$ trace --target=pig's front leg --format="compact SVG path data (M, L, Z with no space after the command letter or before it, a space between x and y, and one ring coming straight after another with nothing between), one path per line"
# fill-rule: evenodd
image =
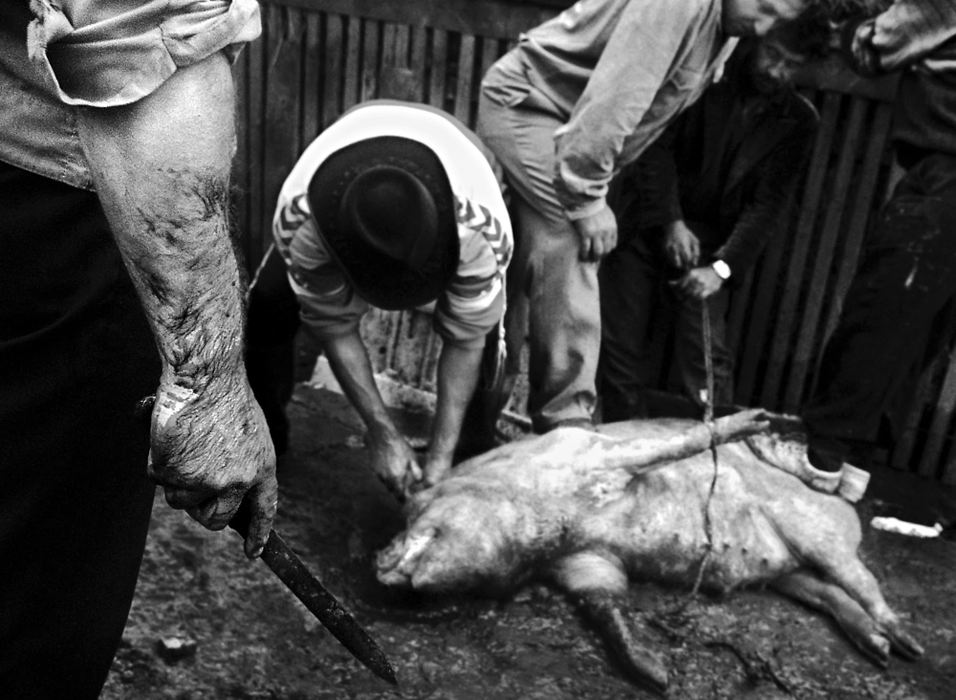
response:
M662 695L666 689L668 680L666 667L660 655L647 647L636 637L631 625L622 611L622 598L627 589L627 579L622 563L611 555L606 556L589 552L580 552L561 559L556 565L553 574L558 584L572 595L583 612L600 634L618 663L632 680Z
M760 409L754 409L719 418L710 425L699 423L689 425L685 430L663 439L648 440L644 436L629 439L620 431L627 428L625 424L613 424L607 433L619 439L602 450L600 467L609 469L628 468L636 474L661 464L668 463L696 455L715 445L732 442L754 434L766 431L770 424L767 413Z

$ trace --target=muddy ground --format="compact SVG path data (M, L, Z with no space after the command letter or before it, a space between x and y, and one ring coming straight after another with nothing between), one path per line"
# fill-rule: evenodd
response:
M629 684L609 661L599 641L563 595L541 584L527 587L506 600L457 599L425 600L384 591L371 574L374 554L403 526L400 510L366 467L360 423L339 395L300 384L291 405L292 447L280 466L281 499L277 530L380 643L393 663L400 685L396 690L375 677L349 655L273 577L263 564L245 561L236 534L206 532L158 498L137 593L121 647L102 695L103 699L186 698L433 698L437 699L522 698L557 699L655 697ZM864 557L882 583L887 600L906 617L927 654L917 663L896 658L882 671L853 649L829 619L767 591L742 591L721 599L644 584L633 585L629 612L667 656L671 673L670 698L810 698L943 699L956 697L956 541L909 538L865 528ZM934 484L901 477L884 491L895 494L938 489ZM159 651L163 638L187 643L181 659ZM864 518L881 503L871 498L863 503ZM422 429L412 416L409 429Z

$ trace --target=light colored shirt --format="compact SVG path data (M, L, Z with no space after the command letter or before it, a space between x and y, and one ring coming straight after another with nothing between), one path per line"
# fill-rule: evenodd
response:
M482 86L486 90L500 89L500 80L513 83L516 76L540 95L533 108L550 111L564 123L555 133L557 161L554 183L557 196L570 219L579 219L603 209L610 180L622 166L636 159L679 112L697 99L732 52L737 40L727 38L721 30L721 0L582 0L558 16L520 36L518 46L491 69Z
M434 152L447 174L455 202L460 254L456 274L436 304L434 324L444 341L465 347L479 347L504 311L504 276L513 248L513 233L498 181L487 158L467 129L451 116L424 106L409 103L371 102L353 109L321 133L305 150L282 185L273 222L273 233L278 249L288 267L291 284L299 300L302 320L319 337L333 337L355 331L369 306L353 289L329 252L312 217L307 194L312 177L321 164L337 150L361 140L385 136L403 137L422 143Z
M240 45L257 37L261 29L257 0L35 0L0 2L0 161L82 188L92 188L92 178L77 135L75 109L80 106L107 107L128 104L152 93L179 68L194 64L221 50L234 57Z

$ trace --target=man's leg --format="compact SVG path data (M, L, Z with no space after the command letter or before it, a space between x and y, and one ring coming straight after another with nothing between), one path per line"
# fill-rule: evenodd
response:
M294 390L295 338L299 325L299 310L298 303L289 283L285 265L277 251L273 250L259 272L250 290L247 331L246 367L250 385L267 421L277 456L283 454L288 448L289 423L286 414L286 407Z
M598 387L601 398L603 422L610 422L648 415L644 391L658 379L653 375L654 367L649 346L652 317L662 309L659 303L661 278L660 270L642 251L638 240L632 240L613 251L602 263L599 276L602 332Z
M869 238L862 263L845 300L839 324L826 345L817 376L815 392L802 411L810 439L810 460L820 469L837 471L855 443L870 443L875 437L882 415L910 366L920 358L934 317L956 290L956 159L936 156L924 159L907 174L886 206Z
M600 314L596 264L578 261L579 244L577 233L557 202L551 183L554 170L553 131L561 125L559 120L545 112L517 107L504 107L483 95L480 102L478 133L498 159L507 174L512 191L511 209L521 252L513 259L508 277L513 293L524 293L528 298L529 362L529 411L536 431L543 432L562 422L589 422L596 401L595 380L600 342Z
M696 299L683 298L675 300L678 308L675 329L675 354L683 390L694 403L702 406L707 384L702 302ZM721 289L706 300L709 318L711 354L714 380L713 406L730 406L734 399L733 373L734 369L734 357L727 345L726 321L729 303L729 290Z
M133 413L137 401L157 388L159 363L152 337L95 195L4 165L0 167L0 336L0 562L0 694L13 698L95 698L99 694L124 628L142 556L154 490L146 475L148 422Z

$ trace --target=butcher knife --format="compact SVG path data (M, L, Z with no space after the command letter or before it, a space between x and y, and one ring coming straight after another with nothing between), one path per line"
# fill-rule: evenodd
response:
M263 561L283 583L351 654L379 677L396 686L397 682L393 668L382 650L354 618L308 569L282 539L275 530L271 530L268 539L260 556ZM245 538L247 534L250 516L248 505L245 501L228 525Z
M270 533L260 557L263 561L282 582L353 656L379 677L395 686L397 682L393 668L381 648L341 604L307 568L273 528ZM247 501L243 503L228 525L243 537L247 536L250 519L250 511ZM149 417L155 398L150 396L138 401L136 409L137 415Z

